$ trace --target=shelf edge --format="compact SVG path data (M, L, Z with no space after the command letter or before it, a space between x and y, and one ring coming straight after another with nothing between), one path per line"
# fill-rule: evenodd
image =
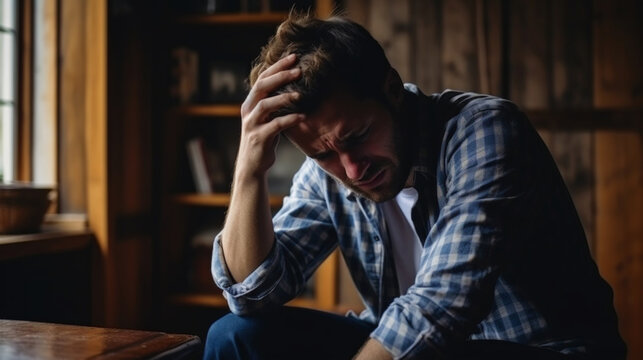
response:
M241 104L193 104L191 105L181 105L171 109L171 113L175 115L188 116L208 116L231 117L240 117L240 112Z
M229 205L231 197L229 193L198 194L196 193L185 193L172 196L172 200L176 203L184 205L206 206L215 207L225 207ZM282 206L284 195L270 195L269 202L270 206L274 208Z
M284 12L258 12L256 13L228 13L193 15L185 15L176 19L176 23L183 24L205 25L230 24L249 25L256 24L277 25L287 18L288 14Z

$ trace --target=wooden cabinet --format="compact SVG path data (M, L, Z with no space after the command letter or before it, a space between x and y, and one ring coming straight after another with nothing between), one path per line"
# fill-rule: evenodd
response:
M162 158L160 169L161 219L159 239L160 292L169 305L226 308L225 301L213 282L210 273L211 241L221 228L230 199L229 188L240 132L240 105L246 93L246 88L240 89L250 70L250 64L287 14L279 12L260 12L256 13L226 13L202 15L172 15L168 17L167 44L164 50L167 64L167 90L158 90L161 99L166 99L159 153ZM290 305L336 310L337 295L336 286L338 256L334 253L318 271L305 294L294 300ZM280 171L269 178L271 195L270 203L275 211L280 207L290 179L305 157L284 139L278 151L286 152L287 156L278 156L275 166ZM194 161L200 161L199 154L203 155L205 167L213 169L217 178L209 183L209 190L199 185ZM332 1L317 1L317 13L323 17L328 15Z

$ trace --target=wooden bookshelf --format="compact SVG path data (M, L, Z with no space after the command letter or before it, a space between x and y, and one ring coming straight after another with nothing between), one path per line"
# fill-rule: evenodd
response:
M170 13L163 23L171 26L166 30L168 37L163 54L170 55L173 48L186 47L198 55L199 67L196 94L190 99L196 103L175 105L178 99L169 97L167 89L159 89L160 102L168 104L162 111L163 129L158 142L159 156L162 160L159 192L162 198L160 239L159 248L159 277L164 281L158 285L163 298L163 304L173 310L180 309L190 316L192 308L214 308L218 310L227 310L227 303L221 294L214 291L214 285L206 287L200 281L208 278L210 250L204 245L194 246L192 241L201 228L222 226L227 208L231 199L230 193L222 192L203 194L194 192L194 180L189 167L189 155L186 151L186 143L198 136L202 138L207 148L225 153L227 162L231 161L226 155L233 153L238 142L241 104L242 100L231 96L218 98L222 102L210 103L216 101L206 89L210 79L206 68L219 61L223 63L247 64L249 69L253 57L259 54L260 48L274 33L279 23L287 17L287 12L262 12L258 13L229 13L175 16ZM337 285L338 253L334 252L320 267L316 273L311 296L301 296L291 301L287 305L336 311L337 303ZM333 0L316 0L314 5L321 4L317 11L327 17L334 4ZM269 199L270 207L275 211L282 206L284 195L272 195ZM169 57L165 61L167 68L167 87L173 86L172 62Z

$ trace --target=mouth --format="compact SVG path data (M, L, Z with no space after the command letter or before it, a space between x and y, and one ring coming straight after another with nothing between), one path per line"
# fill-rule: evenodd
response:
M367 190L371 190L375 188L380 185L383 181L385 176L386 169L382 168L372 176L365 180L354 182L354 186Z

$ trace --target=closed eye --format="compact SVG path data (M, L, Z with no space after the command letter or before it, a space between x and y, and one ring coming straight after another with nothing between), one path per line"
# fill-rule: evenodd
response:
M371 127L369 126L363 130L359 133L351 136L345 140L345 144L349 146L351 145L360 144L364 142L368 137L370 133Z
M310 158L317 161L323 161L330 158L331 154L331 152L324 152L316 154L312 155L309 155Z

